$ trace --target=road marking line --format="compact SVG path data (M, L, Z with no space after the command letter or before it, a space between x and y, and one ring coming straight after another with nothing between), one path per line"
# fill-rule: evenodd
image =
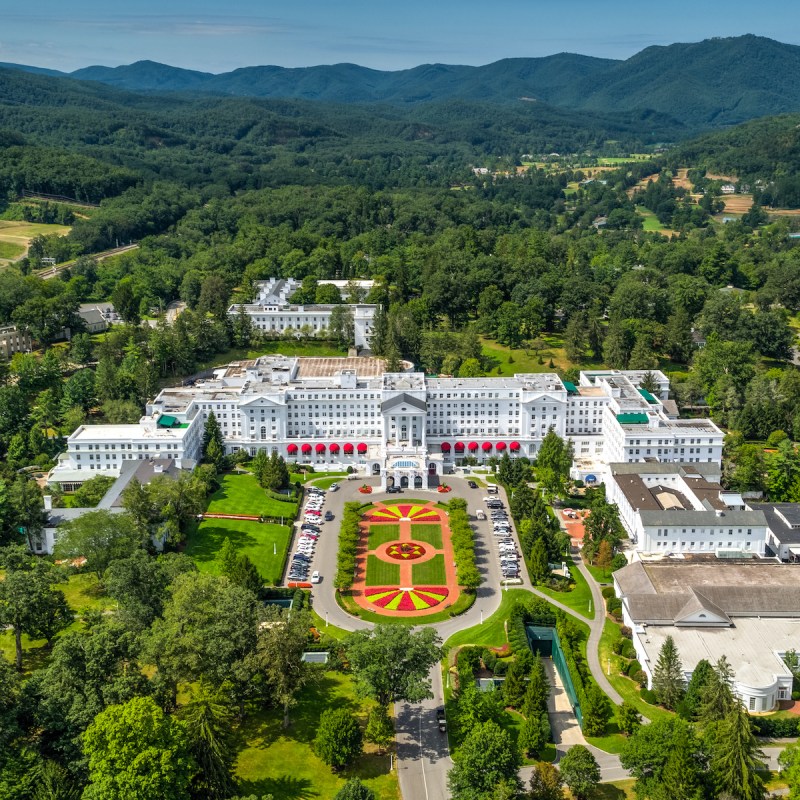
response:
M422 769L423 783L425 790L425 794L426 800L429 798L426 776L424 762L424 758L422 754L422 712L420 709L419 716L419 744L421 767Z

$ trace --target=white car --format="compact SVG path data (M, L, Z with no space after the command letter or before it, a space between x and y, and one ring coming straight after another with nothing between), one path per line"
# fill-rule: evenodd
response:
M339 487L339 486L336 482L329 487L330 492L334 492L338 491Z
M318 571L313 571L311 575L310 582L313 584L317 584L319 583L321 579L320 574Z

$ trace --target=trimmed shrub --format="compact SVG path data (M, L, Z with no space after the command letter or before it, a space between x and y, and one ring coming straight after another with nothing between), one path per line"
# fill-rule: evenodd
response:
M628 659L635 658L636 654L635 648L631 640L624 638L620 653L623 657Z
M601 593L603 597L607 600L615 597L615 592L612 586L607 586L602 588Z
M640 670L633 674L629 676L641 687L646 687L648 682L648 678L647 674L644 670Z
M619 655L621 654L624 643L627 640L620 638L613 641L611 648L613 653Z
M622 601L618 598L614 597L606 600L607 609L609 613L613 614L616 612L621 611L622 605Z
M643 687L640 691L640 695L643 700L648 703L652 705L658 705L658 699L655 693L651 690L647 688Z
M634 659L627 664L626 670L626 674L631 678L635 672L641 671L642 667L638 660Z
M756 717L751 719L757 731L757 735L766 737L779 738L798 737L800 722L797 718L784 718Z

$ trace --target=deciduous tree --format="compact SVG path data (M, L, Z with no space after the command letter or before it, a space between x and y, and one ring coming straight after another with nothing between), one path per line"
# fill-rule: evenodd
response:
M362 734L360 726L349 710L345 709L328 709L321 714L314 743L314 749L318 756L336 772L342 769L354 761L362 753Z
M560 771L563 780L577 800L585 800L599 783L601 778L600 769L594 757L584 745L575 745L569 749L559 763Z

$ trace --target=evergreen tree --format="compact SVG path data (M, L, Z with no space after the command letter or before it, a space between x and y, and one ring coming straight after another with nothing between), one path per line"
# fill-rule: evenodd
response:
M546 744L546 740L540 718L525 718L521 727L518 738L518 746L523 757L527 758L531 758L539 754Z
M685 690L683 670L679 655L672 636L667 636L660 650L658 659L653 672L652 687L662 705L667 709L674 710L683 697Z
M661 773L660 780L664 798L684 798L688 800L704 800L705 795L696 747L696 743L690 730L684 726L676 726L674 734L668 748L668 756Z
M531 549L528 563L531 581L536 584L545 582L550 576L550 572L547 548L543 537L536 540Z
M203 437L202 449L203 457L206 461L210 461L209 456L212 454L220 454L224 453L224 442L222 433L215 415L213 411L211 411L205 422ZM210 451L211 441L215 442L215 447Z
M510 666L507 672L505 681L503 683L502 692L506 705L516 708L521 708L524 698L527 684L526 677L530 666L519 660L515 660Z
M611 716L611 706L607 697L597 684L593 683L586 691L581 705L583 714L583 731L588 736L601 736L605 734L607 723Z
M586 316L583 312L578 312L571 317L567 325L563 341L565 353L568 359L573 362L579 363L583 360L587 343L586 331L587 327L587 321Z
M628 736L633 735L639 728L641 724L641 717L635 705L625 700L617 709L617 722L619 730Z
M737 702L735 708L722 720L717 724L712 748L710 764L715 785L720 793L727 793L741 800L763 800L765 789L759 771L764 769L765 754L760 750L753 732L751 721L745 709Z
M719 659L712 672L707 678L700 693L699 714L700 720L706 724L719 721L728 716L735 708L737 704L731 688L733 675L730 665L724 656Z
M246 312L244 305L240 303L233 325L233 335L236 346L242 348L249 347L252 341L254 331L252 321L250 317Z
M338 791L332 800L377 800L374 792L364 785L359 778L355 777L348 780L346 784Z
M685 696L678 708L680 715L687 719L695 719L699 717L703 699L710 681L717 679L713 667L705 658L697 663L687 687Z

